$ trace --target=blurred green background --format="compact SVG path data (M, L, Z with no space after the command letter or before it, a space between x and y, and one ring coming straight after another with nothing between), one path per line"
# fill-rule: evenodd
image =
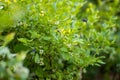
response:
M113 30L115 31L113 36L115 36L116 40L114 45L110 45L114 47L115 52L110 52L107 54L102 53L102 55L105 55L106 57L106 58L102 60L106 63L105 64L100 66L101 67L94 67L96 66L92 67L92 66L87 67L87 72L85 73L83 73L83 80L120 80L120 0L87 0L88 2L83 8L83 10L87 9L88 4L91 3L95 6L95 10L96 9L100 12L99 17L100 15L100 19L99 22L96 23L97 25L102 26L103 26L103 27L107 25L112 27L114 28L110 30L112 31ZM113 22L112 23L112 24L109 23Z

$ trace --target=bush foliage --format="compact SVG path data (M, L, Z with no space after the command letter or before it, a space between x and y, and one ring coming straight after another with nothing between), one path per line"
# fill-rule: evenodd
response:
M101 60L106 57L105 56L109 54L111 55L115 54L115 49L114 45L116 40L116 36L114 36L115 30L114 26L116 26L115 22L117 18L116 16L109 16L114 13L114 11L110 13L104 12L106 13L100 12L102 4L100 4L99 9L95 5L84 0L17 0L0 0L0 56L0 79L6 79L15 80L17 79L24 80L28 79L32 80L36 79L41 80L77 80L82 78L81 73L90 65L94 66L95 65L99 66L105 63ZM117 2L113 3L117 5Z

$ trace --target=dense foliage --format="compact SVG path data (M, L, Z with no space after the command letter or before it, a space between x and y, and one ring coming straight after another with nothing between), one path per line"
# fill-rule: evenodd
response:
M86 74L85 74L84 78L85 76L85 80L91 79L92 80L98 80L99 77L99 80L120 80L120 43L119 45L120 41L120 33L119 35L120 31L119 32L120 28L120 1L118 0L106 0L102 1L102 0L101 1L97 0L89 0L88 4L89 3L91 3L96 7L94 8L100 11L99 17L100 15L100 21L96 23L100 25L98 26L102 26L102 25L106 27L107 26L111 27L111 31L114 31L113 35L111 35L111 38L115 38L115 43L112 45L110 46L114 47L114 52L109 52L109 54L101 54L104 55L106 56L107 57L103 60L107 63L105 64L100 67L91 67L91 66L87 68L88 73Z
M104 63L102 60L108 55L112 55L116 53L114 47L116 39L114 26L116 26L115 21L117 20L116 16L110 16L114 12L108 13L100 12L102 4L99 6L99 10L95 5L84 0L17 0L0 0L0 79L5 79L16 80L16 79L25 80L27 79L32 80L38 79L39 80L77 80L82 78L81 74L85 71L86 67L91 66L99 65ZM119 2L115 2L116 5Z

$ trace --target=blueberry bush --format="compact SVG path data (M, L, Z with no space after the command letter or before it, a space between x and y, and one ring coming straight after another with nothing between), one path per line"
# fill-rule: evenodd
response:
M108 15L107 11L106 14L99 11L94 4L90 3L86 0L0 0L0 79L21 80L77 80L82 80L82 73L86 71L86 67L91 66L100 66L101 64L105 64L103 60L109 53L111 55L115 53L115 48L113 45L115 44L116 38L114 35L115 32L114 27L115 26L114 21L116 21L116 17ZM106 16L100 16L104 14ZM104 17L109 17L107 19Z

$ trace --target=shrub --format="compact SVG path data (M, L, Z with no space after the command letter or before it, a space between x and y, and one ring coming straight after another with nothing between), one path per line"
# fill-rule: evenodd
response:
M94 5L92 4L88 4L89 7L84 11L82 8L85 5L86 1L82 0L69 0L71 1L63 0L56 0L58 1L50 0L43 0L45 1L39 0L19 0L21 1L13 2L9 2L9 5L5 5L7 6L6 12L8 10L10 6L19 4L19 6L23 6L25 8L19 7L23 10L16 11L18 12L24 11L24 16L20 17L21 19L16 20L17 15L15 15L15 21L14 20L12 21L16 23L11 25L12 27L8 29L5 30L4 34L12 31L16 34L13 41L7 46L9 46L11 51L16 53L20 51L28 51L28 52L24 61L24 65L30 70L30 74L29 79L34 79L36 78L40 80L77 80L82 77L81 74L82 72L87 66L92 65L98 65L103 64L105 63L100 60L105 57L103 56L99 56L103 53L108 53L114 51L114 50L111 46L114 42L114 41L113 37L111 40L111 35L114 33L110 30L109 26L100 26L96 23L99 21L99 16L100 12L96 10ZM4 1L1 3L5 3ZM23 12L20 14L21 16Z

